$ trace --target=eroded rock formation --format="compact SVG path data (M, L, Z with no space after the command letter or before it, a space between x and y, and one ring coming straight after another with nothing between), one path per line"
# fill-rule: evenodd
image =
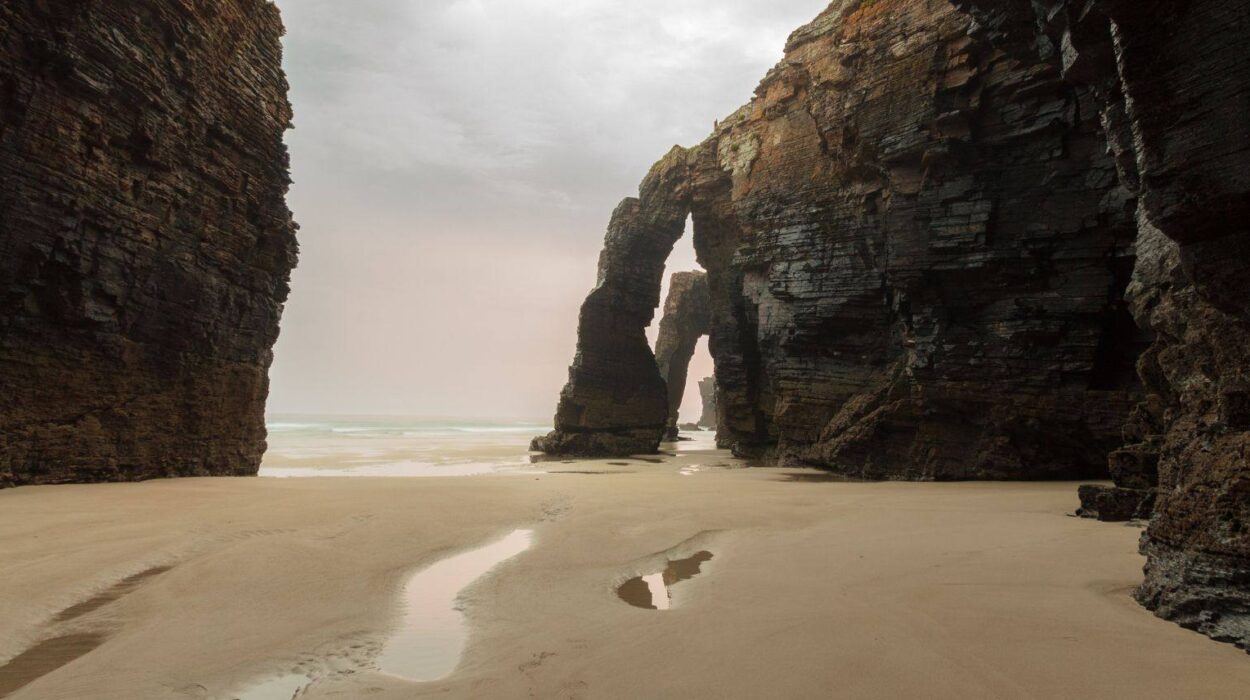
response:
M669 294L666 300L655 351L656 362L667 389L668 420L665 437L669 441L678 439L678 417L687 381L688 369L699 339L709 332L710 314L706 276L703 272L679 272L672 275Z
M683 232L691 204L686 150L677 147L654 166L642 184L637 198L626 198L613 213L599 261L597 283L580 310L577 352L557 409L554 432L534 440L530 448L551 453L593 456L655 452L667 429L667 390L645 333L658 305L665 262Z
M1112 457L1125 462L1116 481L1131 488L1158 483L1158 505L1142 543L1149 562L1138 599L1162 616L1250 650L1250 385L1250 166L1250 51L1250 4L1242 0L1107 0L1012 2L960 2L977 17L980 30L1009 51L1057 56L1068 80L1095 88L1111 148L1118 156L1121 181L1140 198L1137 264L1128 296L1135 318L1155 336L1138 366L1149 393L1125 431L1128 446Z
M1057 67L1040 60L1018 60L968 36L971 20L944 0L839 2L791 37L785 60L762 82L755 100L721 124L711 139L686 154L689 181L676 180L694 215L696 249L707 272L712 311L711 340L722 406L720 437L739 451L839 469L859 476L928 479L1102 476L1138 387L1132 368L1141 337L1121 301L1133 264L1134 213L1105 144L1090 93L1064 84Z
M1250 51L1250 4L1242 0L837 0L812 23L791 35L784 60L763 80L752 102L724 121L700 147L671 153L656 169L668 175L669 193L656 192L656 170L643 186L675 223L687 206L694 218L695 246L707 276L722 443L738 452L819 466L863 477L928 479L1116 477L1117 488L1085 490L1089 507L1108 517L1147 515L1157 493L1157 509L1142 545L1150 564L1138 598L1160 614L1218 638L1250 646L1250 167ZM648 422L658 416L659 392L650 373L579 380L580 371L609 372L625 351L616 349L592 360L583 350L561 403L562 435L609 434L641 424L638 410L610 414L643 378L649 382ZM630 289L613 285L614 305L629 309L630 357L645 367L641 330L658 300L657 272ZM624 244L609 235L608 268L658 270L655 258L621 259ZM600 326L625 315L597 305L592 324L583 312L583 345L598 343ZM649 257L668 246L646 245L655 236L637 227L632 235ZM606 410L588 422L575 410L592 408ZM560 439L540 446L565 451Z
M0 338L0 486L194 475L255 474L265 447L264 406L268 388L267 371L296 254L295 227L285 201L288 179L283 134L292 119L281 64L281 24L277 9L265 0L82 2L7 0L0 4Z
M718 423L717 414L717 393L715 377L709 377L700 381L699 386L702 403L702 415L698 422L699 426L706 429L716 429Z

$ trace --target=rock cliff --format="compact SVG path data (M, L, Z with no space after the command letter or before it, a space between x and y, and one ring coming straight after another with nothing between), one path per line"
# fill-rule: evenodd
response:
M710 343L717 369L721 440L743 453L823 466L866 477L935 479L1105 476L1107 453L1120 443L1120 428L1137 397L1138 383L1132 369L1143 340L1121 300L1133 267L1134 211L1107 152L1091 90L1065 84L1056 65L1011 57L968 35L971 19L944 0L870 2L835 2L816 21L792 35L783 62L766 77L752 102L721 123L708 141L661 162L675 190L668 199L693 214L695 246L708 278L711 313ZM601 395L569 384L563 404L598 405ZM648 287L631 302L645 307L658 294ZM671 161L682 154L684 170Z
M688 369L699 339L708 333L710 316L706 275L700 272L677 272L671 278L669 294L665 302L655 353L657 364L667 389L668 418L665 439L670 441L678 439L678 417L687 381Z
M1161 616L1250 650L1250 391L1250 168L1245 164L1250 145L1250 5L1242 0L1107 0L1016 2L975 1L958 3L977 18L979 32L1014 54L1054 56L1070 82L1094 88L1111 149L1118 157L1121 183L1139 197L1138 260L1127 296L1135 318L1155 339L1138 364L1148 392L1125 431L1127 446L1112 457L1124 463L1116 482L1133 490L1158 485L1158 504L1141 546L1149 561L1138 599Z
M0 5L0 350L0 486L196 475L255 474L265 447L264 409L271 352L296 255L295 227L285 202L288 178L283 134L292 119L281 64L281 25L277 8L263 0L83 2L7 0Z
M581 348L557 416L559 438L535 446L558 452L583 439L611 452L607 438L646 424L646 440L629 440L629 449L651 446L662 408L640 335L658 301L659 269L687 211L693 216L695 249L707 274L720 441L739 453L809 464L867 478L958 479L1115 478L1118 487L1085 489L1085 509L1107 518L1154 514L1142 545L1150 563L1138 599L1161 615L1220 639L1250 646L1250 213L1250 52L1250 2L1236 0L837 0L812 23L791 35L783 61L765 77L751 102L722 122L702 145L669 153L642 185L648 226L612 224L596 289L583 312ZM629 342L599 343L624 329Z

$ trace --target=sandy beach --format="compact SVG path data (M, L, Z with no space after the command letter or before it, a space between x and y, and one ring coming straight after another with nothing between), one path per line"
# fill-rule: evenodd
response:
M298 698L924 697L929 698L1241 698L1250 683L1246 654L1154 618L1129 598L1143 562L1134 550L1140 529L1071 518L1073 484L876 484L821 481L814 471L744 468L721 451L691 448L662 460L549 462L484 477L221 479L16 489L0 493L0 660L51 638L83 635L103 642L85 655L15 692L11 698L233 698L292 673L314 680ZM437 682L415 683L377 670L377 657L404 617L403 588L413 574L447 557L492 542L520 528L532 530L532 544L461 592L470 641L453 674ZM673 587L672 610L645 610L625 604L614 592L621 583L700 550L713 554L698 576ZM74 617L64 613L132 576L161 567L123 595Z

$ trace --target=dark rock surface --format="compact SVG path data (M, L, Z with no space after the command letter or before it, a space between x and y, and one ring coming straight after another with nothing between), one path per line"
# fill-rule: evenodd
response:
M655 350L656 363L667 388L668 422L665 437L668 441L678 438L678 419L687 381L688 369L699 339L709 332L710 314L706 276L703 272L679 272L672 275L669 294L665 303Z
M1120 522L1149 519L1153 512L1156 500L1156 491L1152 489L1133 489L1116 486L1084 485L1079 488L1080 509L1076 512L1078 516L1109 522Z
M628 312L629 341L593 355L580 352L558 416L568 437L647 430L629 448L652 444L662 387L646 369L641 331L658 301L660 255L687 209L693 214L696 252L707 274L720 423L717 441L739 452L871 478L950 479L1116 478L1117 488L1084 488L1085 507L1103 517L1145 516L1157 488L1158 505L1142 546L1150 564L1138 598L1159 614L1215 637L1250 647L1250 166L1250 2L1238 0L837 0L812 23L791 35L785 58L762 82L753 101L724 121L704 144L661 161L670 192L658 193L655 170L644 186L669 224L660 236L634 229L640 254L627 261L609 236L608 269L646 269L644 285L601 285L595 292ZM611 336L625 313L598 310L582 319L583 346ZM629 403L640 390L648 393L646 411ZM611 373L630 362L642 369Z
M699 426L706 429L715 430L718 424L717 413L717 390L715 377L709 377L699 381L699 386L702 405L702 415L698 422Z
M928 479L1005 478L1069 478L1106 475L1106 454L1120 443L1120 428L1137 397L1138 384L1132 368L1144 341L1121 301L1133 264L1134 225L1128 192L1120 188L1089 90L1070 88L1050 62L1014 59L967 35L971 20L945 2L838 2L791 38L785 59L762 83L753 102L722 123L712 138L693 153L695 245L709 276L713 315L711 337L722 404L719 438L740 452L830 468L860 477Z
M693 213L696 251L708 277L711 312L710 340L719 390L719 440L738 452L827 467L862 477L927 479L1104 477L1107 453L1120 444L1120 429L1137 398L1138 382L1132 369L1142 339L1121 301L1133 264L1134 212L1118 179L1089 93L1064 84L1056 66L1041 60L1016 60L967 35L971 21L944 0L836 2L814 22L791 36L785 60L760 84L755 100L724 121L705 144L681 153L689 165L667 199ZM619 406L620 400L604 401L601 386L579 386L578 369L589 365L584 349L562 399L561 424L578 424L564 407ZM626 302L614 298L615 307L637 306L635 329L654 309L656 279ZM589 423L597 430L627 430L639 422L632 410L618 411ZM609 336L595 328L588 335L583 312L583 344ZM637 391L641 382L623 373L612 379ZM671 153L658 169L678 174ZM565 452L561 441L539 445ZM617 260L610 244L603 259Z
M577 352L557 409L554 432L533 441L532 450L564 455L613 456L655 452L668 426L667 389L645 334L658 305L665 262L683 232L690 208L690 191L686 150L677 147L654 166L642 184L638 197L625 199L614 211L599 261L597 283L580 311Z
M170 476L255 474L267 443L263 416L272 348L296 255L295 227L285 202L288 178L283 134L292 119L281 64L281 22L275 6L261 0L83 2L8 0L0 4L0 326L0 485L129 480Z
M1155 340L1138 365L1149 395L1126 430L1129 446L1112 457L1118 482L1148 483L1157 472L1159 503L1142 544L1149 563L1137 598L1159 615L1250 650L1250 412L1247 408L1250 342L1250 94L1250 3L1240 0L1050 0L1006 3L977 0L962 2L996 43L1015 53L1038 52L1058 55L1070 82L1094 87L1123 185L1140 198L1137 264L1127 298L1138 323L1151 331Z

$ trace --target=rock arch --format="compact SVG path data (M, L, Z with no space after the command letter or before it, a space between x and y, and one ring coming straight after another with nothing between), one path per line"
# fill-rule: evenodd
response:
M577 350L567 383L561 393L552 434L535 439L530 447L537 451L567 455L598 456L656 452L668 424L667 388L645 334L658 305L665 263L682 234L691 211L690 151L676 146L653 167L640 186L639 197L625 199L613 213L599 261L597 282L580 311Z

